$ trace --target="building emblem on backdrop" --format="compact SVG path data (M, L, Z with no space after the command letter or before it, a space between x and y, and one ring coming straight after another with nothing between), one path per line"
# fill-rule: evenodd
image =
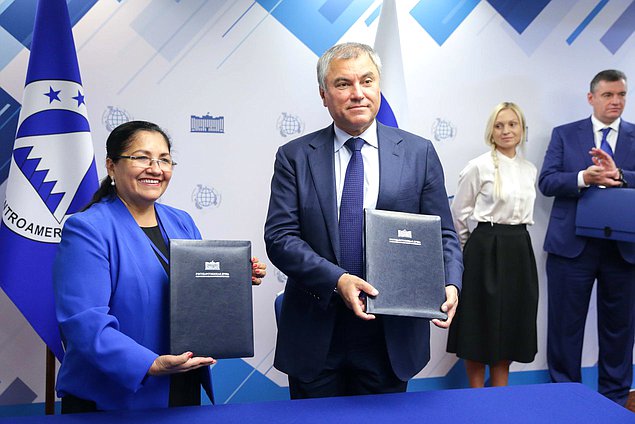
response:
M437 118L433 124L431 129L433 136L436 141L449 141L453 140L456 136L457 132L456 126L450 121L442 118Z
M191 198L194 203L196 208L199 209L209 208L211 207L216 208L220 206L221 200L221 194L216 190L213 187L209 187L201 184L197 184L196 188L192 192Z
M129 112L122 108L115 106L108 106L102 115L102 122L107 130L110 132L120 125L133 120L132 116Z
M196 133L224 133L224 116L219 116L215 117L207 113L206 115L202 116L191 115L191 132Z
M282 137L288 137L296 135L301 135L304 131L305 128L304 123L298 116L283 112L277 120L276 127Z

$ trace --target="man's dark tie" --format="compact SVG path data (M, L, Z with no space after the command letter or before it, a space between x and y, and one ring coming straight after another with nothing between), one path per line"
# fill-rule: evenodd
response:
M340 251L341 266L351 274L363 278L363 252L362 247L363 225L363 203L364 181L364 169L361 149L364 144L364 140L360 138L350 138L344 145L353 153L346 169L340 207L339 228L340 238Z
M601 150L605 151L607 153L612 157L613 157L613 151L607 140L607 137L612 128L608 127L601 130L602 134L602 138L600 146Z

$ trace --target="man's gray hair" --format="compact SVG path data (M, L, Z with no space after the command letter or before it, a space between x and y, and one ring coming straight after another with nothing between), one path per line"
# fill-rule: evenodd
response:
M348 42L333 46L324 53L319 59L317 65L317 75L319 87L323 90L326 90L326 78L331 62L335 59L353 59L357 58L363 54L367 54L375 65L379 74L378 77L381 77L381 62L379 57L372 47L365 44L352 42Z

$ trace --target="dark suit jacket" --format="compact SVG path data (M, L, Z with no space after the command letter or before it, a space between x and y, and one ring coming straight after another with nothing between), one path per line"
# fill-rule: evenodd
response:
M334 171L334 130L332 125L326 128L295 140L281 147L277 153L271 187L271 195L267 220L265 226L265 240L269 259L288 277L278 330L276 353L274 365L281 371L305 381L311 380L323 368L331 340L335 319L335 305L331 300L339 277L346 271L339 266L339 243L338 220ZM460 290L463 267L461 251L451 218L441 164L430 141L398 129L384 126L378 123L380 181L377 209L436 215L441 216L446 279L445 284L455 284ZM429 360L429 321L415 318L384 316L383 320L387 347L392 367L397 376L405 381L421 370Z
M543 249L550 253L573 259L581 254L587 242L587 238L574 235L577 203L584 190L578 190L577 180L578 172L593 164L589 152L595 145L591 118L582 120L557 127L553 130L551 140L546 153L539 179L539 189L546 196L555 196ZM635 185L635 125L621 120L614 157L616 165L623 170L625 179L631 186ZM630 263L635 264L635 243L618 242L618 247L624 259Z

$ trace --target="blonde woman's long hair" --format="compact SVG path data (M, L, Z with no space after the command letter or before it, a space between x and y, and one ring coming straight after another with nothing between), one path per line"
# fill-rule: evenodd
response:
M499 113L504 110L508 109L513 111L519 120L519 123L522 129L522 133L518 147L524 146L526 139L526 123L524 115L519 106L512 102L501 102L493 110L487 122L485 133L485 142L491 149L491 155L495 170L495 198L500 199L502 183L499 170L499 162L496 150L496 145L493 139L494 127Z

